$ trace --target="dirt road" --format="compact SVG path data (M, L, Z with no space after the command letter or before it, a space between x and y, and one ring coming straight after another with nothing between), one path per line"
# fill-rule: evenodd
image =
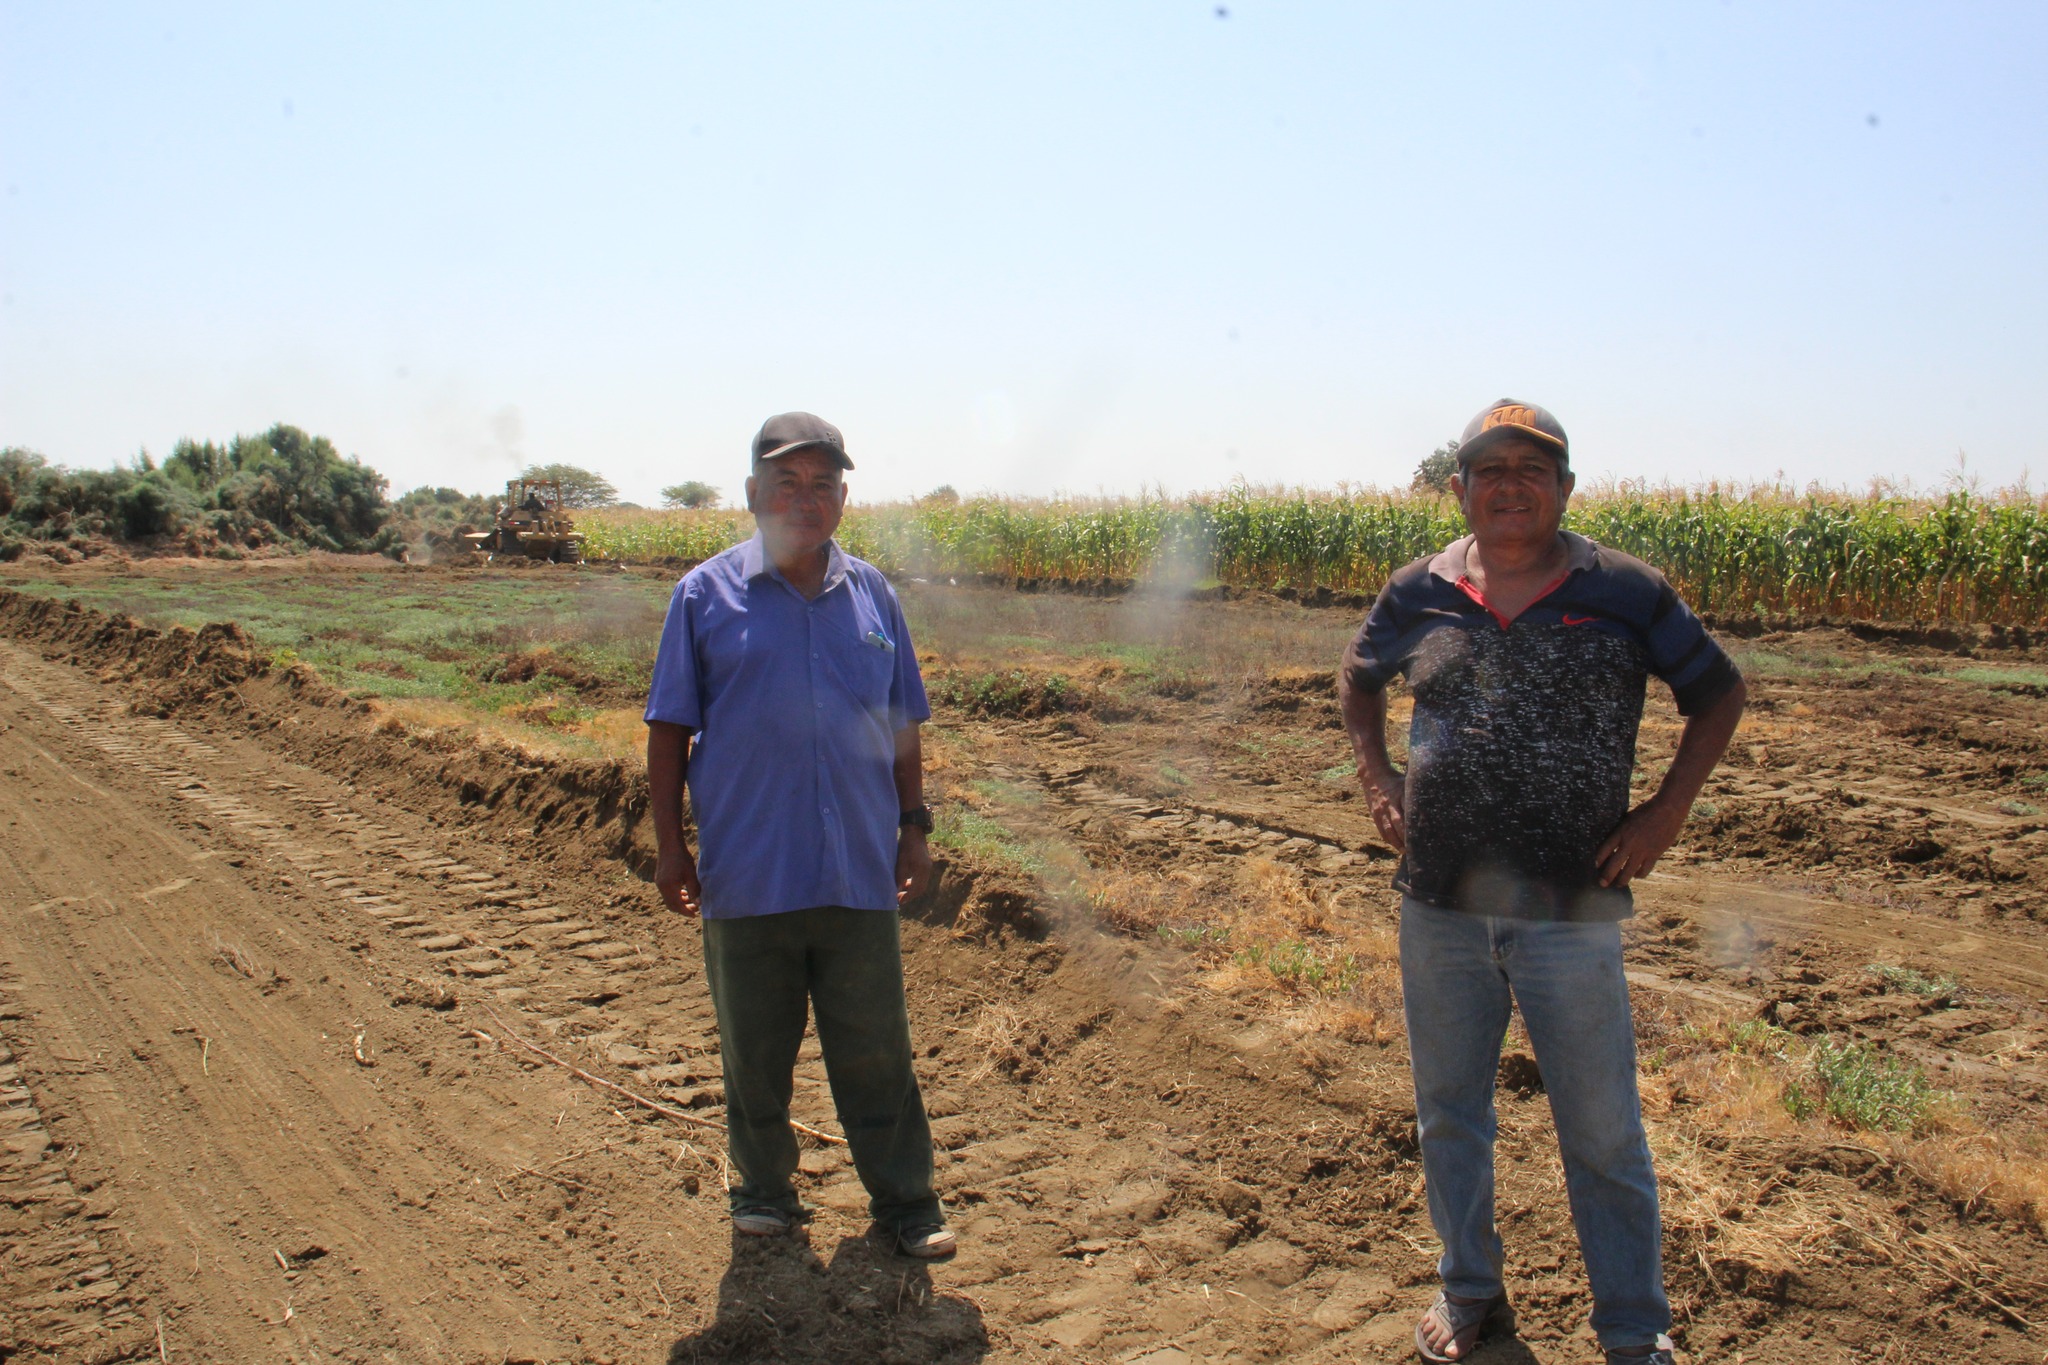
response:
M820 1211L801 1242L739 1245L724 1220L719 1133L636 1110L512 1042L515 1035L706 1121L722 1116L715 1034L690 925L658 915L644 885L623 868L431 776L440 760L345 708L305 705L275 678L162 720L136 711L136 686L53 656L77 651L19 637L0 644L0 1184L0 1359L223 1361L1308 1361L1400 1360L1433 1263L1398 1035L1311 1037L1206 985L1185 954L1064 923L1047 935L992 917L962 871L907 930L907 968L945 1192L966 1248L953 1264L917 1267L870 1244L861 1192L834 1146L805 1152L806 1193ZM1942 1200L1867 1157L1762 1142L1698 1158L1737 1186L1762 1170L1857 1226L1896 1206L1960 1257L1943 1280L1854 1241L1829 1243L1795 1279L1746 1277L1706 1236L1674 1241L1673 1278L1695 1359L2041 1360L2040 1239ZM1802 1000L1798 974L1717 969L1715 943L1812 937L1815 963L1851 918L1867 933L1957 936L1957 926L1728 882L1671 879L1647 894L1638 973L1654 989ZM1501 1200L1526 1331L1478 1360L1590 1359L1583 1290L1540 1093L1503 1093ZM1334 874L1379 875L1351 825L1295 828L1147 802L1053 762L1031 772L997 758L982 772L1046 789L1048 822L1108 822L1120 847L1172 820L1192 827L1181 856L1221 865L1261 841ZM1973 925L1964 952L2009 990L2045 979L2040 937ZM805 1047L797 1115L835 1129L814 1047ZM2024 1032L2039 1018L2016 1007L1997 1022Z

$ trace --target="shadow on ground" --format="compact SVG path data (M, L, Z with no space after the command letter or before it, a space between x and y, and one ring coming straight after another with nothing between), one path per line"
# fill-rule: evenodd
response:
M788 1240L734 1236L730 1266L720 1282L716 1315L709 1324L672 1344L668 1365L698 1365L703 1362L790 1362L803 1365L860 1361L875 1365L971 1365L986 1358L989 1341L980 1309L969 1300L935 1290L928 1266L890 1254L867 1237L846 1237L833 1249L829 1263L821 1261L804 1232Z

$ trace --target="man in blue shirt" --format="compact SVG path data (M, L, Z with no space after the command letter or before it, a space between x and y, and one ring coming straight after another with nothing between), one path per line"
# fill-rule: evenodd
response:
M1746 700L1742 677L1657 570L1560 528L1573 484L1566 433L1548 411L1502 399L1467 425L1453 486L1472 534L1395 572L1346 654L1338 688L1365 795L1379 831L1400 854L1400 964L1431 1221L1443 1244L1442 1290L1416 1327L1416 1348L1430 1362L1463 1359L1492 1326L1511 1326L1493 1205L1494 1082L1511 1008L1520 1008L1548 1094L1565 1166L1568 1196L1594 1298L1591 1323L1609 1361L1672 1365L1656 1183L1641 1118L1618 922L1632 913L1629 881L1648 872L1674 841L1698 792L1730 741ZM1647 676L1670 685L1686 725L1657 793L1631 808L1630 785ZM1406 773L1393 768L1385 740L1385 685L1400 673L1415 700Z
M649 781L659 855L655 885L672 911L702 918L706 969L720 1030L731 1160L740 1178L729 1191L735 1231L756 1236L786 1232L805 1215L791 1183L799 1159L789 1116L794 1066L808 1012L813 1014L836 1108L875 1220L904 1254L931 1260L955 1251L934 1190L931 1133L912 1065L896 906L924 889L930 874L919 727L930 713L900 605L883 575L833 541L846 501L843 471L853 468L838 428L808 413L773 416L756 435L746 500L758 523L755 537L699 565L678 583L666 618L647 709ZM683 835L682 795L687 784L699 840L694 857Z

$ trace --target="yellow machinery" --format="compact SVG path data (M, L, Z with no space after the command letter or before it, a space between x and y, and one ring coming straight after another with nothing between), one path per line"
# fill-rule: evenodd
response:
M576 563L581 561L584 533L575 530L572 518L564 508L562 486L558 481L514 479L508 482L505 502L498 508L492 531L466 533L474 549L488 560L504 555L558 563Z

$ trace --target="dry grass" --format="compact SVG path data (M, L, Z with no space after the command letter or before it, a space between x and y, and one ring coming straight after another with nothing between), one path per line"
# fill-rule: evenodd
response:
M1204 968L1203 985L1220 994L1267 995L1286 1015L1286 1026L1296 1038L1327 1033L1355 1041L1384 1042L1399 1034L1398 948L1390 924L1349 900L1349 889L1335 889L1271 858L1249 857L1238 863L1231 877L1207 877L1189 869L1091 874L1084 879L1086 902L1103 922L1129 933L1146 934L1187 949Z
M1915 1133L1850 1132L1821 1106L1797 1104L1794 1092L1811 1083L1812 1043L1714 1007L1666 1001L1637 1008L1644 1063L1641 1088L1662 1188L1666 1229L1672 1247L1717 1289L1752 1288L1823 1258L1860 1257L1884 1265L1937 1293L1955 1291L2023 1325L2015 1305L2039 1300L2043 1285L2012 1286L1959 1245L1910 1221L1908 1207L1844 1186L1807 1187L1805 1179L1789 1176L1788 1153L1839 1145L1884 1163L1965 1215L1992 1212L2040 1231L2048 1230L2048 1139L2034 1133L1994 1133L1977 1126L1956 1096L1937 1095Z
M2038 1134L2015 1135L1980 1131L1947 1133L1931 1138L1895 1136L1886 1143L1890 1157L1926 1182L1937 1193L1964 1211L1988 1210L2048 1232L2048 1139Z
M1660 1129L1652 1129L1652 1146L1658 1172L1667 1244L1685 1260L1698 1265L1709 1281L1719 1287L1730 1277L1775 1277L1791 1274L1831 1241L1833 1229L1824 1207L1804 1191L1782 1182L1777 1170L1763 1176L1735 1170L1721 1155L1702 1148L1697 1141Z
M1012 1072L1026 1061L1029 1031L1026 1019L1014 1006L999 1002L988 1002L978 1011L973 1022L960 1030L967 1045L980 1055L981 1061L965 1079L971 1085L981 1082L999 1070Z
M637 711L607 711L559 726L548 723L548 711L537 717L524 708L506 712L482 712L457 703L427 698L393 698L372 700L373 727L382 733L430 741L450 737L484 748L510 752L525 761L586 760L594 757L635 758L644 753L645 729Z

